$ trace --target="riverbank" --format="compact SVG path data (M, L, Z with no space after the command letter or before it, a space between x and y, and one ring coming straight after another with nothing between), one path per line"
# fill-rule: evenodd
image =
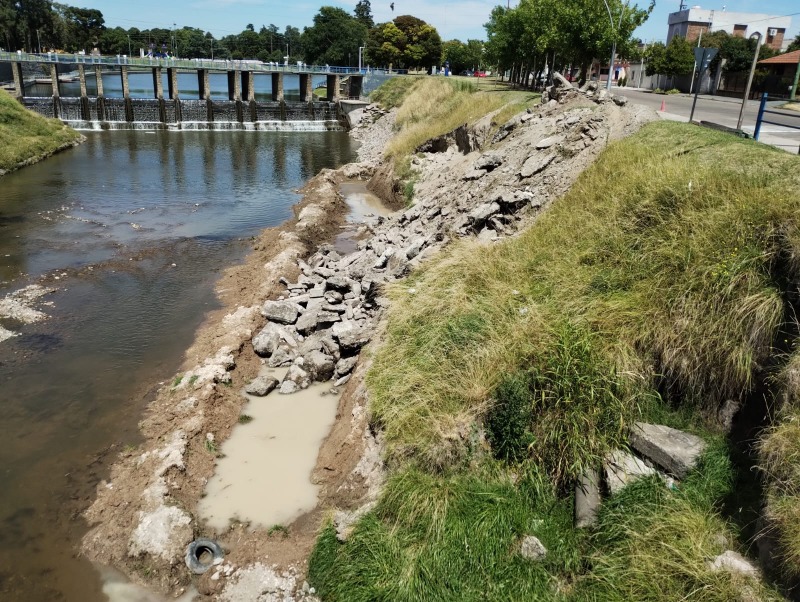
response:
M6 173L43 160L56 153L75 146L83 141L84 137L58 120L44 118L24 108L5 91L0 89L0 177Z
M368 422L366 390L362 380L369 362L355 359L366 334L378 329L385 302L380 291L385 281L391 281L446 247L451 238L466 235L479 226L484 238L511 233L529 221L546 202L531 192L544 178L535 168L511 189L500 213L471 217L471 195L461 196L479 177L452 180L457 187L425 201L425 220L432 231L419 230L419 206L413 216L390 219L366 232L357 252L342 257L328 249L312 254L309 242L323 240L340 223L329 218L343 213L335 184L341 179L368 178L382 162L383 144L365 144L364 162L314 177L292 223L260 235L246 264L229 270L219 283L220 298L225 308L211 315L188 354L185 370L161 390L141 426L147 442L137 450L128 450L112 469L111 479L98 488L98 498L86 514L93 527L84 540L83 552L94 560L124 568L133 580L172 594L189 586L190 576L182 560L186 544L196 535L216 537L227 551L225 562L193 582L201 594L233 599L242 582L271 583L287 595L303 596L302 579L306 560L328 508L357 508L377 495L383 472L378 441ZM264 362L248 342L269 312L259 308L265 299L290 295L309 316L310 302L300 290L321 285L337 293L326 299L337 315L340 302L345 317L316 316L317 341L324 341L325 321L350 323L350 328L334 330L334 348L327 342L316 352L348 360L336 368L341 395L332 432L323 445L312 478L320 487L319 505L288 525L252 526L234 520L229 529L218 533L205 527L196 513L220 450L239 419L244 400L239 391L260 373ZM559 124L558 111L550 110L539 116L529 113L494 126L491 113L470 127L443 134L436 147L448 152L431 155L430 168L440 177L447 161L475 161L454 149L458 138L468 154L495 135L512 140L515 128L528 134L514 142L514 160L524 164L530 142ZM610 138L638 125L643 116L621 119L616 105L606 103L603 117L592 123L589 105L580 111L580 130L568 146L581 156L568 164L563 156L552 156L554 182L568 184ZM367 112L363 134L366 138L389 140L394 112L374 109ZM298 366L297 352L287 347L282 351ZM406 173L419 170L419 159L409 160ZM495 174L517 179L504 168ZM347 284L333 282L341 271ZM303 355L303 366L312 358ZM430 186L440 184L431 176ZM297 260L308 256L308 264Z
M779 350L792 345L794 291L796 157L784 156L755 143L681 124L652 123L656 114L596 90L555 89L546 103L523 110L496 105L466 123L434 130L424 115L459 112L452 98L475 91L440 88L452 84L424 78L407 89L395 88L383 107L368 107L353 135L365 137L360 163L320 174L309 183L294 221L259 236L247 262L228 271L218 285L224 309L209 316L179 375L162 389L142 423L146 443L123 454L86 515L92 526L82 551L97 561L124 568L133 580L176 596L192 586L208 600L284 599L375 600L528 599L604 600L781 599L751 560L761 502L751 444L768 420L774 374L783 366ZM334 423L319 452L311 480L319 486L317 506L286 523L266 525L233 519L226 528L208 526L199 507L229 435L242 423L243 389L275 389L257 403L310 386L325 381L339 397ZM355 250L341 252L318 241L332 240L343 215L338 183L356 179L367 181L393 203L409 198L411 206L364 228ZM185 546L195 537L209 537L220 543L226 556L197 578L184 565ZM775 468L784 465L789 427L770 448ZM777 474L774 500L794 500L790 480ZM255 378L279 367L289 368L275 380ZM774 562L763 567L771 579L780 569Z

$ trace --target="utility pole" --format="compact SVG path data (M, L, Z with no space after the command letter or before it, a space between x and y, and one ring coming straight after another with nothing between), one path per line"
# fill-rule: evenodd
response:
M739 117L737 124L737 130L741 130L744 117L744 113L748 99L755 70L758 59L763 38L760 32L756 32L753 36L757 36L757 44L750 71L743 99Z

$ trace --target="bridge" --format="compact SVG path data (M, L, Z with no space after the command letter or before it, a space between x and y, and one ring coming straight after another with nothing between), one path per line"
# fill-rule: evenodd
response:
M19 101L27 107L48 117L59 118L71 124L79 122L88 127L105 128L146 122L153 126L174 129L197 128L199 123L215 129L230 129L238 124L247 129L274 129L275 122L310 121L325 129L337 129L347 124L340 101L362 98L365 80L382 80L397 75L398 71L360 70L356 68L298 64L294 65L248 61L196 59L110 57L83 55L9 53L0 51L0 63L10 63L13 79L13 92ZM52 87L52 97L27 97L23 66L31 63L37 64L49 74L49 83ZM131 73L152 72L153 94L152 98L133 98L131 93L129 78ZM178 72L196 74L198 95L196 99L181 98L178 89ZM227 101L211 100L210 74L215 72L227 74ZM80 97L65 97L61 95L64 73L76 72L80 87ZM103 75L118 74L123 98L109 98L104 94ZM271 78L271 102L256 101L255 76ZM286 101L284 94L284 77L299 78L300 101ZM325 99L314 99L313 76L325 76L326 94ZM96 97L88 95L87 76L96 80ZM167 76L166 95L163 83L164 71Z

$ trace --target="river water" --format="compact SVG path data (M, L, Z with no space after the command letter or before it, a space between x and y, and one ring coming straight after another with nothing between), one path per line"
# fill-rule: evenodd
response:
M0 436L3 442L0 448L0 600L105 600L97 572L74 551L86 527L80 515L119 450L140 442L136 424L158 385L175 373L205 313L217 306L212 286L223 268L241 259L249 249L249 238L263 228L285 222L299 196L293 191L324 167L335 167L354 159L354 145L345 132L163 132L119 131L90 133L84 145L0 179L0 297L35 282L56 290L43 298L47 321L26 325L3 319L0 324L19 335L0 343Z

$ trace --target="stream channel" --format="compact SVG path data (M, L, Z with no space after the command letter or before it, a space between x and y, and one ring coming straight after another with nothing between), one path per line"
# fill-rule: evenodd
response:
M176 372L206 312L218 307L213 286L222 269L242 259L249 249L250 238L260 230L286 221L300 196L294 191L322 169L355 160L355 145L346 132L164 132L118 131L88 133L84 145L0 178L0 299L34 282L55 290L37 307L50 317L33 325L0 318L0 324L18 335L0 342L0 438L0 487L0 600L93 602L107 599L99 572L75 552L86 527L81 515L119 450L141 441L136 425L158 386Z

